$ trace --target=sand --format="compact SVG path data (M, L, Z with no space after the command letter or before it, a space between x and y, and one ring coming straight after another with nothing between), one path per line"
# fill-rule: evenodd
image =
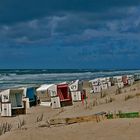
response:
M89 94L90 88L85 81L84 86L87 92L87 105L85 101L84 107L81 102L76 102L71 106L65 107L58 109L53 109L46 107L39 106L33 107L27 110L27 115L21 115L14 117L6 118L8 117L0 117L0 123L7 122L12 124L12 130L0 136L0 140L57 140L72 140L70 139L79 140L85 140L89 139L96 140L139 140L140 135L139 131L140 125L140 118L130 119L118 119L103 120L99 122L89 122L79 123L68 125L61 125L48 127L45 125L48 119L57 118L73 117L80 116L89 115L103 111L108 112L116 112L120 111L125 112L133 112L137 111L140 112L140 83L138 82L132 86L126 87L121 90L120 94L115 95L116 93L116 87L111 87L110 89L103 92L104 96L103 98L100 98L100 94ZM25 124L19 129L18 126L18 122L25 120ZM37 122L37 117L40 117L43 113L43 118L41 122ZM132 98L127 98L129 94ZM111 98L112 102L109 102Z

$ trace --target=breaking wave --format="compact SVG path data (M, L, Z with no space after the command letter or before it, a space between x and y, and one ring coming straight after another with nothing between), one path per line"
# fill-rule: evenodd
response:
M70 70L60 69L62 70L41 69L33 70L35 69L27 70L14 70L9 69L7 70L0 70L0 89L4 89L14 87L29 85L34 85L48 83L56 83L66 81L70 81L78 79L85 80L90 80L99 77L111 76L116 75L131 74L136 73L140 73L140 70L87 70L78 69L72 70L74 69Z

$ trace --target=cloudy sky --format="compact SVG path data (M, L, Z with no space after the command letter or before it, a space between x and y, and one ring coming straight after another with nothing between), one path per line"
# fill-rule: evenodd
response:
M116 68L127 69L140 68L140 4L140 0L0 0L0 68L81 68L112 69Z

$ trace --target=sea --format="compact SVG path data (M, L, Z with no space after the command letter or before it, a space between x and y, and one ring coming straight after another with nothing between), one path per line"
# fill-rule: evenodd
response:
M0 90L11 88L29 86L34 86L44 84L58 83L66 81L69 82L77 79L84 80L89 80L100 77L104 77L121 75L132 74L136 73L140 73L140 70L105 70L87 69L0 69Z

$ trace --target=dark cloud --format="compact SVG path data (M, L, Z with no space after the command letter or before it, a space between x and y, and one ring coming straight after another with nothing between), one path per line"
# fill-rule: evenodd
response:
M25 21L33 19L36 19L52 15L60 15L69 12L94 12L104 12L110 9L117 7L122 7L135 6L140 4L140 1L138 0L62 0L56 1L58 0L23 0L1 0L0 3L0 23L3 24L7 24Z
M26 61L30 60L30 63L26 65L35 64L36 60L39 64L43 61L53 66L54 61L59 60L56 66L63 65L59 63L63 61L64 66L69 64L69 65L74 67L82 65L88 67L88 63L92 68L92 66L104 63L104 65L112 66L114 62L118 62L118 66L123 66L120 65L121 61L128 64L130 60L132 65L137 60L140 51L139 47L140 43L140 14L140 0L68 0L49 0L23 0L25 1L17 0L0 0L0 50L1 48L0 57L0 64L5 64L4 60L8 58L5 62L11 66L13 63L17 64L16 60L21 60L26 64ZM111 60L110 64L106 63ZM127 60L124 59L127 57Z

